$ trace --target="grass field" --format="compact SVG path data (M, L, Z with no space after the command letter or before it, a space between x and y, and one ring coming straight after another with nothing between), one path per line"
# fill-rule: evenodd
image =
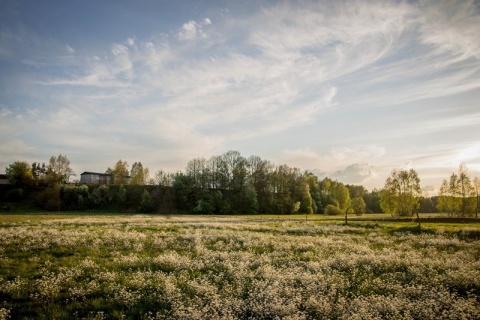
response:
M203 216L55 215L0 215L0 319L480 319L480 223L475 220L447 220L432 216L422 220L421 230L412 219L396 220L384 215L371 215L351 220L346 227L341 217L307 216L249 216L207 217Z

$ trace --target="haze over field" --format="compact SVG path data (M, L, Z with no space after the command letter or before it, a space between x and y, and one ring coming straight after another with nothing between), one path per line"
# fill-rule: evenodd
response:
M201 156L206 158L233 149L245 156L256 155L274 162L311 170L346 183L362 184L369 189L382 187L392 168L414 167L418 172L424 188L433 191L464 161L473 176L480 174L480 3L476 1L151 1L23 1L3 0L0 4L0 172L14 160L47 162L51 155L67 154L74 172L93 171L103 172L120 158L131 164L139 160L153 172L159 169L170 171L183 170L190 159Z

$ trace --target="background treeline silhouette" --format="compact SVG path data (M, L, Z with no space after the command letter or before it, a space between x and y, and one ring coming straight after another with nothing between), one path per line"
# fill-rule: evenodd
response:
M18 161L7 167L6 172L11 184L0 186L0 201L3 209L34 207L52 211L72 211L95 210L130 212L184 213L195 214L304 214L321 213L342 215L346 212L359 215L365 213L382 213L380 202L381 191L375 189L370 192L361 185L350 185L327 178L320 179L313 173L284 165L276 165L257 156L244 157L237 151L229 151L221 155L214 156L208 159L196 158L189 161L184 172L167 173L159 169L151 179L148 168L144 168L141 162L135 162L129 171L127 162L119 160L114 167L106 170L111 176L111 180L103 185L73 183L69 182L74 173L70 168L70 162L66 156L52 157L47 165L38 163L30 164ZM436 212L437 197L421 197L419 212Z

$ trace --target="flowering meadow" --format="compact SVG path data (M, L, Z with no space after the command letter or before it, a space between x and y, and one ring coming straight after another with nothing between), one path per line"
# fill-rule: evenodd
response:
M340 221L284 220L257 217L135 216L24 216L2 215L0 219L0 319L480 319L480 229L477 224L449 227L441 225L423 227L419 232L414 224L396 228L394 223L355 223L345 226Z

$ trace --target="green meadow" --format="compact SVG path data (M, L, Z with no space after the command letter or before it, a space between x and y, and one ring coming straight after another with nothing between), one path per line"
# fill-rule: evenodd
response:
M341 217L329 217L324 215L184 216L89 214L0 214L0 319L476 319L480 318L480 221L473 219L446 219L439 216L423 216L421 221L393 218L384 214L351 218L347 226Z

